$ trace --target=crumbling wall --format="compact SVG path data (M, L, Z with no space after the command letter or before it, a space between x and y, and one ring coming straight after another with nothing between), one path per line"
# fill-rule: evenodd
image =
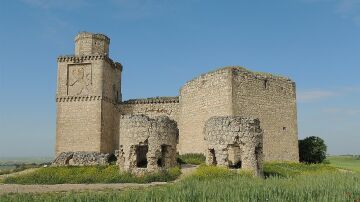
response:
M207 146L205 154L206 156L206 164L213 165L225 166L233 168L239 168L253 171L255 175L260 176L262 172L263 152L262 150L263 142L262 143L263 135L260 125L260 121L257 119L249 118L245 118L237 116L224 116L220 117L211 117L206 123L204 129L204 136Z
M75 166L80 166L101 165L109 165L110 155L111 154L105 154L97 152L61 152L56 158L51 165L56 166L66 166L70 165Z
M165 116L161 116L153 118L143 115L125 115L120 117L120 130L119 151L116 152L118 163L121 169L133 172L134 173L139 173L155 171L175 166L176 164L176 146L178 138L178 130L176 122Z
M120 111L119 109L121 115L138 115L143 114L150 117L163 116L167 116L171 119L177 121L178 121L179 103L179 98L177 97L154 97L156 98L139 99L135 99L129 100L122 102L119 106Z

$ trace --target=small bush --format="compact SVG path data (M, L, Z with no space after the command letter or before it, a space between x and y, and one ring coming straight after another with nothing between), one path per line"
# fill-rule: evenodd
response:
M326 158L326 153L327 147L324 142L324 140L318 137L313 136L309 137L308 137L303 140L299 140L299 154L300 160L301 162L310 163L322 163Z
M181 174L181 170L177 167L155 173L151 173L141 176L137 176L132 174L128 172L120 172L118 166L111 165L109 166L94 166L72 167L55 167L41 168L33 172L17 176L5 178L4 182L8 184L61 184L68 183L72 184L81 183L148 183L156 181L170 181L174 180Z
M199 165L206 162L205 161L206 157L202 154L198 153L189 153L187 154L179 155L177 159L177 162L180 164L190 164Z

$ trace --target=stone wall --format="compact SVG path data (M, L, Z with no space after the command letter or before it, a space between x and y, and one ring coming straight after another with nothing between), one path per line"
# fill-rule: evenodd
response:
M122 102L119 106L119 113L122 115L136 115L143 114L150 117L163 116L167 116L172 119L176 121L178 121L179 105L179 98L177 97L155 97L157 98L137 99L129 100Z
M58 59L58 70L56 99L57 105L56 147L56 156L62 152L73 151L102 152L100 153L113 153L117 145L118 123L117 103L121 101L120 80L122 68L121 64L114 62L106 55L87 53L83 52L82 54L76 54L76 56L60 56ZM95 34L93 39L105 40L102 36L98 36Z
M297 123L296 97L295 86L294 82L287 78L264 73L255 73L243 68L234 67L232 70L232 75L233 81L232 85L233 93L233 105L234 115L246 117L254 117L259 118L264 134L264 152L266 161L277 160L298 161L298 146Z
M231 83L231 71L228 69L223 69L205 74L193 80L188 82L181 88L180 93L179 128L180 132L179 149L180 154L189 153L204 153L205 149L205 145L203 133L204 124L211 116L232 115L232 111L231 98L232 94Z
M110 155L111 154L104 154L96 152L61 152L52 163L53 166L69 166L67 165L74 166L82 166L101 165L109 165Z
M260 122L258 119L248 118L244 118L237 116L225 116L221 117L211 117L206 123L204 129L204 137L207 143L206 158L206 164L224 166L235 168L239 168L253 171L255 175L260 176L262 172L263 154L262 148L263 144L263 135L260 126Z
M106 36L102 34L97 34L85 32L81 32L76 36L75 41L75 55L89 55L93 54L108 55L109 53L109 47L110 39Z
M161 116L154 118L150 118L144 115L126 115L120 117L120 145L119 149L116 153L118 159L118 163L121 169L137 173L151 172L171 167L176 165L176 147L178 136L178 130L176 122L165 116Z

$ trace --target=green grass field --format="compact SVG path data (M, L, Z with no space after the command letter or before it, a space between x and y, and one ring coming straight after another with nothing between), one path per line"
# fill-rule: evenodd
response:
M10 177L4 178L4 183L11 184L76 184L83 183L81 184L98 183L147 183L157 181L165 182L174 180L181 174L181 170L177 167L155 173L146 174L140 177L127 172L120 172L119 167L115 165L109 166L94 166L72 167L73 166L65 167L54 167L40 168L33 172L21 175Z
M331 165L335 167L349 170L353 171L360 172L360 157L358 156L353 156L347 155L349 156L331 156L327 158L330 162L330 166Z
M252 177L249 173L242 171L235 171L225 168L200 165L194 174L184 179L177 183L156 187L152 187L139 190L111 191L87 192L50 193L40 194L8 194L0 196L0 201L114 201L317 201L347 201L352 202L360 200L360 173L356 172L344 172L337 169L338 167L354 171L358 171L359 167L357 158L339 157L329 157L330 164L316 164L282 163L273 162L264 164L264 174L267 178L262 178ZM89 168L74 168L78 170L73 175L62 171L55 175L53 170L46 175L48 179L44 178L38 183L43 184L48 180L54 180L54 176L64 176L64 179L71 179L78 175L84 175L78 179L87 179L83 173L89 173L95 179L106 179L107 175L118 175L114 172L107 172L95 175ZM12 183L22 183L27 184L33 180L42 177L37 175L32 174L27 182L25 176L17 178L18 181ZM114 179L111 176L107 179ZM94 181L89 181L89 183L94 183ZM102 169L110 169L111 167Z
M200 166L193 175L177 183L159 187L155 187L138 190L91 192L67 193L29 194L9 194L0 196L0 201L180 201L285 201L354 201L360 199L360 174L356 173L346 173L335 170L326 165L319 165L315 167L307 167L307 165L290 164L286 166L286 170L291 170L300 171L286 177L280 177L281 170L278 175L271 176L265 179L253 177L245 172L236 172L223 168L207 166ZM268 168L275 167L280 167L286 164L273 163L267 166L266 172L269 172ZM274 174L274 168L270 172Z

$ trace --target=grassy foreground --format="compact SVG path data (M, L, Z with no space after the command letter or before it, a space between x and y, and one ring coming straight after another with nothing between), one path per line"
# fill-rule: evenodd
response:
M130 182L139 183L147 183L157 181L170 181L174 180L181 174L181 170L177 167L169 169L165 171L160 172L151 174L147 174L143 176L137 176L127 172L120 172L118 166L114 165L109 166L95 166L73 167L54 167L40 168L33 172L26 174L16 176L12 177L8 177L4 179L4 183L11 184L61 184L68 183L72 184L79 183L132 183Z
M339 172L330 168L326 165L318 165L314 167L308 165L271 163L266 166L265 173L272 173L267 179L255 178L244 172L236 172L223 168L200 165L195 174L175 184L170 184L165 186L148 188L141 190L114 191L98 192L64 193L38 194L11 194L0 196L0 201L180 201L285 201L355 201L360 199L360 174ZM278 172L274 171L274 167L278 168L282 166L286 168ZM288 171L294 174L281 175Z
M330 164L331 165L335 167L349 170L353 171L360 172L360 156L353 156L350 155L346 156L331 156L326 159L329 160Z

